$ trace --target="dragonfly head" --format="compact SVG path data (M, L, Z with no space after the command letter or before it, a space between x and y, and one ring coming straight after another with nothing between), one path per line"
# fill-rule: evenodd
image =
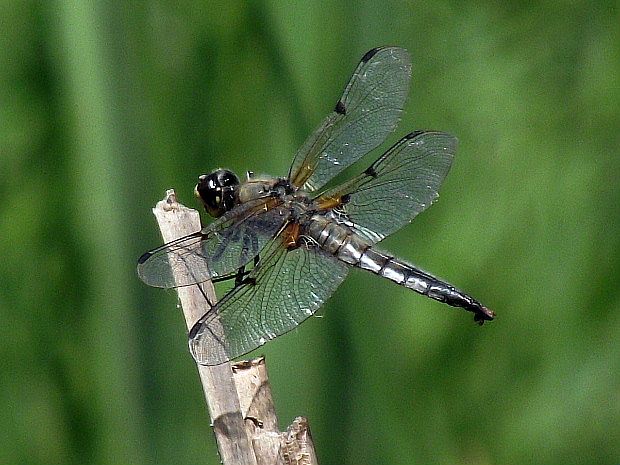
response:
M218 169L213 171L209 174L201 175L195 189L195 194L202 202L209 215L216 218L221 216L235 206L237 202L237 193L240 182L239 178L231 171L223 169Z

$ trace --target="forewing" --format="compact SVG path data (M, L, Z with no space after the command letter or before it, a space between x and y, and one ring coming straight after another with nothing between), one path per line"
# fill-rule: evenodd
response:
M334 110L305 142L296 154L289 173L289 178L293 185L312 191L319 189L338 173L383 142L399 121L408 91L411 72L410 56L405 49L394 47L372 49L362 59L352 76Z
M171 288L195 284L220 276L228 275L250 262L258 254L268 241L276 235L288 218L288 213L278 208L272 208L275 199L262 199L240 205L200 231L171 242L144 254L138 261L138 274L141 280L154 287Z
M346 276L348 266L317 248L300 247L293 250L286 250L282 239L278 238L270 243L262 253L260 263L253 269L245 283L233 289L208 313L197 322L190 332L190 350L198 363L206 365L216 365L240 356L260 346L271 339L291 330L312 315L335 290Z
M440 132L422 131L412 133L400 140L365 171L347 183L325 193L318 201L327 204L339 204L330 215L347 225L372 242L377 242L409 223L417 215L428 207L438 196L438 190L449 170L457 148L457 139L452 135Z

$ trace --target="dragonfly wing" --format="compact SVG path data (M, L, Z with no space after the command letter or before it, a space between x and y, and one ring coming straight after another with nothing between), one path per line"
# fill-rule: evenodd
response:
M408 93L411 70L410 56L405 49L394 47L384 47L371 50L362 59L352 76L334 110L300 148L295 157L289 173L289 178L293 185L312 191L318 190L341 171L382 143L394 129L399 120Z
M325 193L318 200L332 205L339 204L330 214L347 225L372 242L377 242L409 223L413 218L428 207L438 196L438 190L449 170L457 148L457 139L450 134L430 131L418 131L410 134L399 141L361 174L348 182Z
M276 235L288 218L288 212L275 207L268 202L274 203L276 199L262 199L240 205L200 231L163 245L144 254L138 261L138 274L141 280L154 287L172 288L196 284L215 277L229 275L252 260L270 240Z
M190 350L198 363L206 365L216 365L240 356L255 349L270 340L293 329L313 314L341 283L348 272L348 266L320 249L303 247L287 250L281 235L268 245L261 254L261 260L249 275L245 282L232 290L222 300L197 322L190 332Z

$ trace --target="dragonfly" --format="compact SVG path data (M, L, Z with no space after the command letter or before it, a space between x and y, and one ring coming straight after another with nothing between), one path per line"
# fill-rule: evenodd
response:
M411 76L411 60L408 51L398 47L381 47L370 50L363 56L334 108L296 153L287 175L283 177L257 176L249 171L243 183L231 170L219 169L200 176L195 191L213 221L198 231L145 253L138 260L138 276L148 285L163 288L175 288L211 281L234 280L233 288L197 321L189 333L190 352L200 365L217 365L241 356L290 331L314 314L334 292L353 268L368 271L437 301L471 312L479 325L494 318L496 314L474 298L441 279L376 247L379 242L409 223L437 199L439 187L450 169L457 147L457 138L447 133L433 130L415 131L403 137L364 170L340 183L332 182L341 173L381 144L395 128L403 111Z

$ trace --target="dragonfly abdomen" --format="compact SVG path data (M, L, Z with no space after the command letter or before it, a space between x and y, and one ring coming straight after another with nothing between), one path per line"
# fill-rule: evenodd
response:
M321 215L315 215L307 228L308 235L312 237L321 248L343 261L357 267L371 272L428 297L454 307L462 308L475 314L475 320L480 323L494 318L495 314L466 293L422 270L381 251L374 249L371 243L353 232L349 228Z
M458 307L474 313L474 319L481 324L486 320L492 320L495 314L469 295L449 284L412 265L369 247L362 255L360 262L357 266L389 279L394 282L421 294L454 307Z
M359 262L362 258L365 251L371 247L371 244L361 237L355 234L347 227L337 222L322 215L314 215L308 224L306 232L322 249L341 260L355 266L359 266Z

